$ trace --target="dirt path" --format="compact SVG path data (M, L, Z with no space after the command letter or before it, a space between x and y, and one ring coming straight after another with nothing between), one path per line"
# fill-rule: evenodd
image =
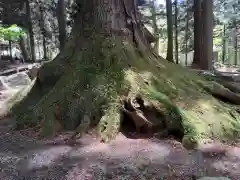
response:
M39 140L29 137L24 136L17 132L11 130L11 122L3 120L0 123L0 180L41 180L45 179L54 180L86 180L84 179L98 180L111 179L118 180L122 179L133 180L145 179L150 180L192 180L204 176L222 176L229 177L233 180L240 180L240 148L231 148L225 157L220 158L206 157L199 151L193 151L189 152L183 149L180 144L173 140L161 140L153 139L149 140L143 139L128 139L120 134L114 141L109 144L105 144L99 143L97 139L90 135L84 136L76 146L72 147L62 144L53 144L51 140Z

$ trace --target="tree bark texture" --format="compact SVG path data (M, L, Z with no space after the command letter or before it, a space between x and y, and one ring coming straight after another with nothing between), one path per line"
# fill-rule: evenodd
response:
M119 113L119 109L115 108L118 100L118 95L124 83L123 77L124 75L123 70L139 63L138 61L130 61L130 59L156 59L156 55L152 51L150 43L147 39L144 27L137 11L137 8L134 0L78 0L77 2L79 9L78 13L76 17L71 36L63 51L52 62L44 64L38 74L37 81L26 100L21 103L27 103L17 107L19 116L19 126L29 121L36 123L44 119L47 124L54 121L55 106L60 106L60 112L62 125L66 128L75 128L81 121L81 117L85 114L92 119L101 120L100 127L105 127L105 122L109 128L101 130L101 133L112 131L117 131L118 125L112 126L120 121ZM103 103L109 105L109 109L105 115L101 117L99 112ZM108 120L109 113L117 113L111 117L115 117L110 124ZM27 112L22 107L26 105L32 110Z

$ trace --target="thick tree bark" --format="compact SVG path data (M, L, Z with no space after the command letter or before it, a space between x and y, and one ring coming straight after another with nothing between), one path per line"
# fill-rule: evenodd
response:
M40 70L37 78L37 82L31 91L28 99L23 102L34 109L24 115L20 115L19 119L23 122L29 121L28 117L31 117L31 122L38 122L42 120L47 123L55 121L55 106L60 107L62 123L65 128L74 128L81 122L81 118L84 114L91 119L100 120L101 134L105 134L105 139L113 134L118 129L120 120L119 107L121 103L116 103L124 82L124 74L123 70L139 63L139 59L156 59L156 55L152 52L150 44L147 40L145 30L138 14L136 5L134 0L118 0L114 1L110 0L78 0L79 11L76 17L71 36L62 53L53 61L44 65ZM106 113L102 118L100 114L102 107L104 103L106 108ZM35 101L39 101L38 105L31 104ZM66 81L72 85L66 86ZM20 109L23 105L17 107ZM64 119L68 119L67 123ZM30 99L31 96L34 100Z
M202 25L201 20L201 8L202 0L195 0L193 1L194 3L193 7L194 11L194 57L192 65L194 67L198 67L200 66L201 58L201 37L202 39L201 34Z
M213 0L203 0L203 14L202 18L203 22L203 48L202 46L203 52L203 58L202 58L200 63L201 67L201 69L207 70L211 70L212 69L213 61Z
M29 0L24 1L26 2L26 8L27 14L28 20L27 18L29 30L30 40L31 54L31 58L32 62L35 62L36 61L35 46L34 34L33 29L31 17L31 11L30 4Z
M65 1L63 0L58 0L57 9L57 18L58 22L59 34L60 50L61 51L62 51L65 45L66 41L66 24L65 7L65 3L64 5Z
M172 18L173 20L172 11L172 0L166 0L166 4L167 18L167 24L168 40L167 56L167 60L171 62L175 62L173 60L173 27Z

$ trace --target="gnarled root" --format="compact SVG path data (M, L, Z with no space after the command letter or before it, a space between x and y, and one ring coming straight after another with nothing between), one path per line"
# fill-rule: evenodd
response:
M130 98L124 98L126 99L122 100L122 104L121 111L128 117L127 120L131 120L134 123L136 130L137 133L140 133L142 127L146 128L148 134L153 134L155 130L159 131L164 125L164 129L166 127L165 120L160 112L151 105L147 105L141 97L141 96L137 95L134 99Z
M132 107L132 110L127 110L123 105L121 110L134 122L136 129L137 133L140 133L140 129L145 125L147 125L148 129L148 132L152 130L152 126L153 126L152 122L149 121L144 115L142 111L136 108L132 105L131 99L129 99L128 102L129 106Z

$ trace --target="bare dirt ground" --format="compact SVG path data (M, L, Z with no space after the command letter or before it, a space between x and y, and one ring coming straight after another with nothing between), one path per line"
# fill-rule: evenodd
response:
M191 180L206 176L224 176L236 180L240 179L240 147L230 147L225 156L219 157L205 156L203 152L199 150L187 151L179 143L174 140L142 139L128 139L120 133L116 139L109 144L100 143L93 135L89 134L80 139L76 145L72 147L61 143L54 144L53 142L61 142L60 139L66 137L66 134L61 135L56 138L41 140L31 136L27 136L20 132L11 130L13 124L11 119L0 120L0 180L48 180L97 180L112 179L121 180L125 179L130 180L162 180Z

